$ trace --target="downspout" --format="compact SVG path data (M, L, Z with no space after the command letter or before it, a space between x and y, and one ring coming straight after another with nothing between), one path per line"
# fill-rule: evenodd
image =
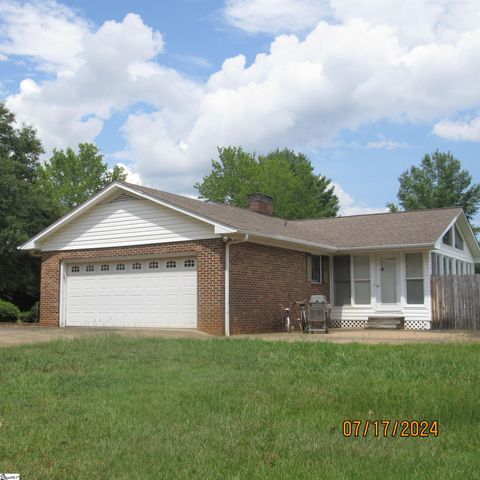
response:
M225 281L224 279L225 287L225 296L224 300L225 308L225 336L230 337L230 304L229 300L230 286L230 245L235 244L247 242L250 234L244 234L243 239L234 239L227 237L223 237L225 244Z

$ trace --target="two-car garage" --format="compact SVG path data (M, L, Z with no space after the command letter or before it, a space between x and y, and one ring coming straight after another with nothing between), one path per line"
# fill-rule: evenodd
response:
M61 323L66 326L139 327L197 328L197 273L195 257L171 257L173 258L122 259L82 262L71 262L63 264L62 296L63 302Z

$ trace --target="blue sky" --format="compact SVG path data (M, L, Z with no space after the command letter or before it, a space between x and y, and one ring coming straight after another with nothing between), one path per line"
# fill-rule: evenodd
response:
M183 0L163 2L117 0L56 2L52 1L18 2L0 0L0 90L3 98L19 119L35 126L48 152L90 140L100 146L110 165L121 163L129 169L131 180L179 193L194 194L192 184L208 171L217 146L240 145L259 153L286 146L309 154L317 173L325 174L336 183L344 215L382 210L387 201L395 201L399 174L433 150L451 151L472 174L475 182L479 182L480 124L480 4L473 0L227 0Z

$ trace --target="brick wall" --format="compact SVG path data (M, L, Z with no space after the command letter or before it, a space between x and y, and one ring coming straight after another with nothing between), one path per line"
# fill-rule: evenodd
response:
M145 256L158 254L162 255L171 253L196 252L197 260L197 296L198 328L207 333L218 335L224 335L224 256L225 248L221 239L211 239L186 242L180 242L164 244L66 251L44 252L42 258L40 302L40 324L46 326L59 326L60 288L60 261L80 259L93 259L105 257Z
M232 334L277 331L283 328L283 315L279 303L285 305L290 303L289 297L295 302L309 297L313 294L323 294L329 296L329 284L320 285L308 283L306 273L306 253L250 243L242 243L230 245L230 267L231 271L230 284L230 317ZM297 328L298 309L294 307L292 316L295 328Z

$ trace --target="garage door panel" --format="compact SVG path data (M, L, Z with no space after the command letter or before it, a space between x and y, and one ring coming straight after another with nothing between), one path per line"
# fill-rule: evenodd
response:
M185 328L196 328L197 320L197 279L194 259L172 259L170 265L168 259L164 260L118 260L110 262L67 265L67 278L65 298L66 306L66 325L77 326L160 327ZM119 263L124 270L115 270Z

